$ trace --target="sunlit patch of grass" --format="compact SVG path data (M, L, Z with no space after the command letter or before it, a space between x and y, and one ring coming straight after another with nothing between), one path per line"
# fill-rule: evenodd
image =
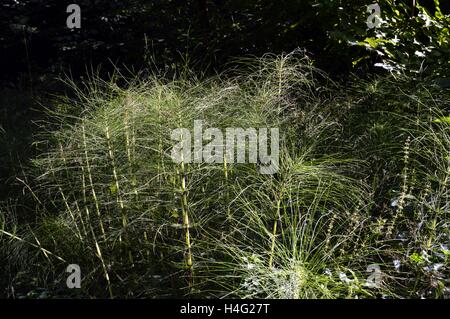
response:
M61 97L57 100L34 143L40 153L24 171L22 199L26 198L31 217L18 219L16 202L0 206L0 254L7 257L10 268L37 279L33 285L56 291L68 262L79 264L84 274L82 295L97 297L165 297L170 296L290 298L344 298L417 295L436 284L435 296L442 296L447 288L445 280L428 280L424 268L448 261L448 226L449 133L446 121L437 122L447 112L436 113L445 103L426 96L426 89L409 95L398 88L408 87L405 80L379 79L373 83L355 83L346 92L317 69L300 52L279 56L267 55L260 59L242 60L239 69L207 79L200 79L187 70L171 81L156 74L145 79L114 76L108 82L94 76L79 87L67 79L77 98ZM175 163L169 156L174 143L169 136L175 128L193 129L194 120L202 120L205 127L280 128L280 168L275 175L261 175L256 164L237 164ZM380 264L384 277L378 288L367 287L368 265Z

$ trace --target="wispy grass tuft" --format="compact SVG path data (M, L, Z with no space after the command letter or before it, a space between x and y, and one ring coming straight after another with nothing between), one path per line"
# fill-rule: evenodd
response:
M0 206L0 257L7 256L9 283L16 284L20 279L14 272L36 279L23 290L44 288L57 296L64 288L67 263L79 264L83 272L82 297L170 297L347 298L432 295L438 297L448 294L448 229L449 141L448 104L426 90L411 90L407 81L389 79L354 83L345 91L319 70L299 51L280 56L267 55L259 59L241 60L238 68L216 77L201 80L187 70L171 80L159 75L131 79L116 74L108 82L93 75L81 87L66 79L76 97L59 97L49 111L48 120L39 122L41 133L34 142L40 153L24 171L22 199L27 198L27 216L18 218L19 203L10 201ZM204 127L280 128L280 169L275 175L260 174L256 164L175 163L170 156L172 147L171 132L177 128L193 129L194 120L202 120ZM376 289L368 285L369 265L381 266L382 279Z

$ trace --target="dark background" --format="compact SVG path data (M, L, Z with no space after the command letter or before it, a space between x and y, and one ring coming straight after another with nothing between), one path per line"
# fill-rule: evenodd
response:
M0 18L1 82L3 86L41 82L49 77L70 71L75 75L83 74L87 68L103 65L104 70L110 70L112 63L138 69L148 66L146 59L150 56L155 57L156 67L168 68L174 63L184 63L187 56L192 64L203 70L220 70L233 57L248 55L261 55L268 52L274 53L289 52L296 48L304 48L320 67L338 77L353 71L351 62L362 54L363 49L349 47L345 40L352 41L357 35L366 33L366 6L375 1L309 0L281 0L277 1L261 0L155 0L151 1L123 0L79 0L74 2L81 7L82 29L69 30L66 26L66 6L75 1L47 0L4 0L1 5ZM433 11L433 0L425 0L420 3ZM448 1L441 1L441 8L448 12L450 5ZM397 1L412 6L413 0ZM374 64L371 62L361 66L365 68Z

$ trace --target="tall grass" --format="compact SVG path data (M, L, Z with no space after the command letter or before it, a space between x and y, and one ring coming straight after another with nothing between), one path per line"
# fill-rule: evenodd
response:
M367 106L379 115L361 118L362 106L369 90L379 100L395 94L376 82L357 84L345 92L299 52L241 61L238 69L207 79L199 79L187 70L170 80L160 75L132 79L116 75L108 82L94 76L81 87L67 80L77 98L59 97L49 111L48 121L39 123L41 134L35 137L40 154L29 165L23 185L31 218L17 220L18 205L2 205L0 217L0 252L6 259L8 273L17 272L35 280L25 284L23 290L42 288L54 295L74 294L65 289L65 268L68 263L80 264L83 275L81 295L96 297L143 297L192 296L207 297L344 298L411 295L418 291L414 278L425 288L425 275L419 277L414 252L448 254L437 250L447 245L449 161L448 126L443 100L428 106L426 115L416 112L405 117L402 109L394 118L375 105ZM193 129L194 120L202 120L204 128L251 127L278 127L280 131L280 168L275 175L260 174L256 164L175 163L169 155L173 146L171 131L177 128ZM377 289L367 286L367 266L379 263L385 276ZM422 104L432 99L424 93L409 99ZM431 290L438 296L445 294L446 282L441 280L439 291ZM399 272L392 262L398 259L407 266ZM406 246L399 237L405 229L409 232ZM13 286L24 280L16 276L8 280Z

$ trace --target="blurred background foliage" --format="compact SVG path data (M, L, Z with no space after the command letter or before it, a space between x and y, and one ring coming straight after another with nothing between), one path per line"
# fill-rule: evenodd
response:
M2 0L0 15L0 46L2 54L1 63L1 82L16 84L19 77L25 82L44 82L53 75L71 71L73 75L83 74L87 68L101 64L106 72L111 63L140 69L148 65L149 57L158 57L152 60L160 67L169 68L188 59L202 69L219 70L233 57L248 55L261 55L268 52L275 53L289 52L297 48L303 48L319 67L338 77L344 77L350 72L366 73L373 70L375 64L388 69L442 74L442 67L448 68L449 2L434 0L379 0L383 21L379 28L369 29L366 24L367 16L367 6L376 1L370 0L357 1L337 0L322 1L314 0L282 0L278 1L260 0L158 0L148 1L126 0L79 0L74 2L81 7L82 29L69 30L66 26L66 6L75 1L47 0Z
M366 47L369 52L376 54L381 62L376 63L375 66L383 68L389 71L400 72L405 72L409 74L424 75L433 74L439 76L445 76L448 72L450 64L449 58L450 54L449 48L450 32L449 34L450 16L445 14L439 0L434 0L434 6L417 3L412 7L404 3L396 4L393 0L388 0L383 3L383 21L380 27L366 34L360 34L360 41L348 43ZM354 64L370 56L366 55L359 58Z

